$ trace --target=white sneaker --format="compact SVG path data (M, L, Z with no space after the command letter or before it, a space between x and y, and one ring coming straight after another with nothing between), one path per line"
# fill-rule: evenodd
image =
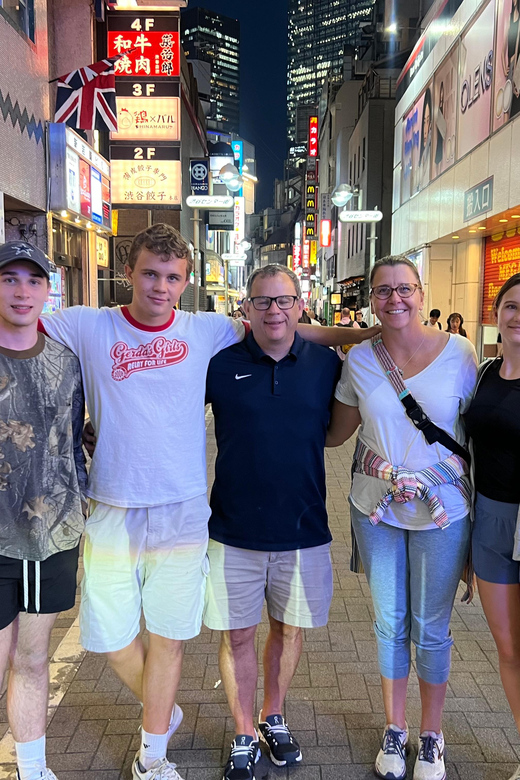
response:
M170 739L179 727L183 719L183 711L179 705L175 704L173 709L171 718L168 729L168 742Z
M381 748L376 758L374 770L377 776L386 780L403 780L406 776L406 747L408 740L408 729L402 730L393 724L388 724L385 728L382 741Z
M132 765L132 774L133 780L183 780L176 770L176 764L169 763L166 758L156 760L149 770L143 770L139 762L139 752L137 752Z
M48 768L47 768L41 772L39 778L39 780L57 780L57 779L54 773ZM20 776L17 768L17 772L16 774L17 780L20 780Z
M442 732L435 736L430 732L424 732L419 736L418 747L418 753L414 768L413 780L445 780L446 774L444 758L445 752L445 744Z
M517 769L509 779L510 780L520 780L520 764L519 767Z

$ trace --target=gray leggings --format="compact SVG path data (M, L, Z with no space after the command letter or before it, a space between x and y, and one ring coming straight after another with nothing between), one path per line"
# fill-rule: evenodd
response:
M408 676L410 668L410 646L412 641L416 647L417 675L428 683L438 684L446 682L449 676L452 639L449 625L457 587L469 550L470 528L469 515L443 529L409 531L380 522L376 527L351 502L351 519L370 588L376 617L374 625L378 649L378 657L381 675L390 679L398 679Z

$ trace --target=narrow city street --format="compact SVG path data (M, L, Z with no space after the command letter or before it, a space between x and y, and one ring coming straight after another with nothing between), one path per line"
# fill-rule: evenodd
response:
M286 716L303 749L302 766L288 770L275 768L264 755L256 770L257 779L286 777L288 773L298 780L359 780L372 777L372 766L384 724L369 594L365 578L349 573L349 528L347 500L352 443L327 453L328 503L330 522L334 536L333 551L335 590L328 627L305 632L304 653L287 699ZM78 641L77 608L59 616L51 645L51 702L47 738L49 765L61 780L116 780L130 777L130 765L139 742L140 705L121 685L101 657L82 651ZM454 652L444 723L449 780L507 780L520 759L520 741L498 678L496 653L479 604L462 605L458 598L453 616ZM201 635L187 644L183 675L178 700L184 711L184 722L170 744L169 760L176 761L185 780L219 780L234 732L217 665L218 635L203 628ZM5 691L0 700L0 779L15 779L11 737L7 731ZM414 748L409 758L409 775L411 779L420 714L417 678L412 676L409 694L408 720ZM215 455L211 421L208 417L208 466L211 478ZM266 630L265 622L258 631L258 643L261 647ZM244 434L245 458L247 454L247 430ZM258 698L261 694L262 678L260 673Z

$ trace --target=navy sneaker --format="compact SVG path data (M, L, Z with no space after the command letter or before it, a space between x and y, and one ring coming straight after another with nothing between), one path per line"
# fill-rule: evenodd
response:
M261 739L266 743L269 748L270 758L273 763L278 766L283 766L300 762L302 758L300 747L287 725L282 715L276 714L268 716L264 721L258 723Z
M231 745L231 749L229 757L224 770L223 780L255 780L254 771L254 767L261 755L258 742L252 737L248 735L237 735Z

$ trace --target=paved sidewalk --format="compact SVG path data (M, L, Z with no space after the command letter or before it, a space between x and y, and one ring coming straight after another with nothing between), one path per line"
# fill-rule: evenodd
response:
M327 452L328 506L332 531L335 593L328 627L305 631L304 652L286 703L286 716L302 747L303 765L289 770L275 768L264 755L257 768L257 778L285 779L289 773L295 780L360 780L373 777L371 765L377 752L384 720L372 625L372 609L366 579L348 572L350 539L347 500L352 444ZM101 657L82 651L78 643L77 608L60 616L53 634L51 671L52 693L48 739L49 764L61 780L117 780L130 777L130 763L139 744L140 705L121 685ZM457 601L452 622L455 645L444 723L447 746L449 780L507 780L520 760L520 740L499 681L496 651L478 602L466 607ZM202 635L188 643L178 701L184 709L184 721L171 742L170 759L176 761L185 780L219 780L234 732L217 665L218 635L203 628ZM10 737L6 726L5 693L0 700L0 780L15 779ZM411 677L408 712L413 746L416 742L420 715L417 677ZM215 454L214 440L208 436L208 466L211 478ZM261 646L267 631L265 623L258 630L258 641ZM415 749L409 759L409 775L411 779Z

